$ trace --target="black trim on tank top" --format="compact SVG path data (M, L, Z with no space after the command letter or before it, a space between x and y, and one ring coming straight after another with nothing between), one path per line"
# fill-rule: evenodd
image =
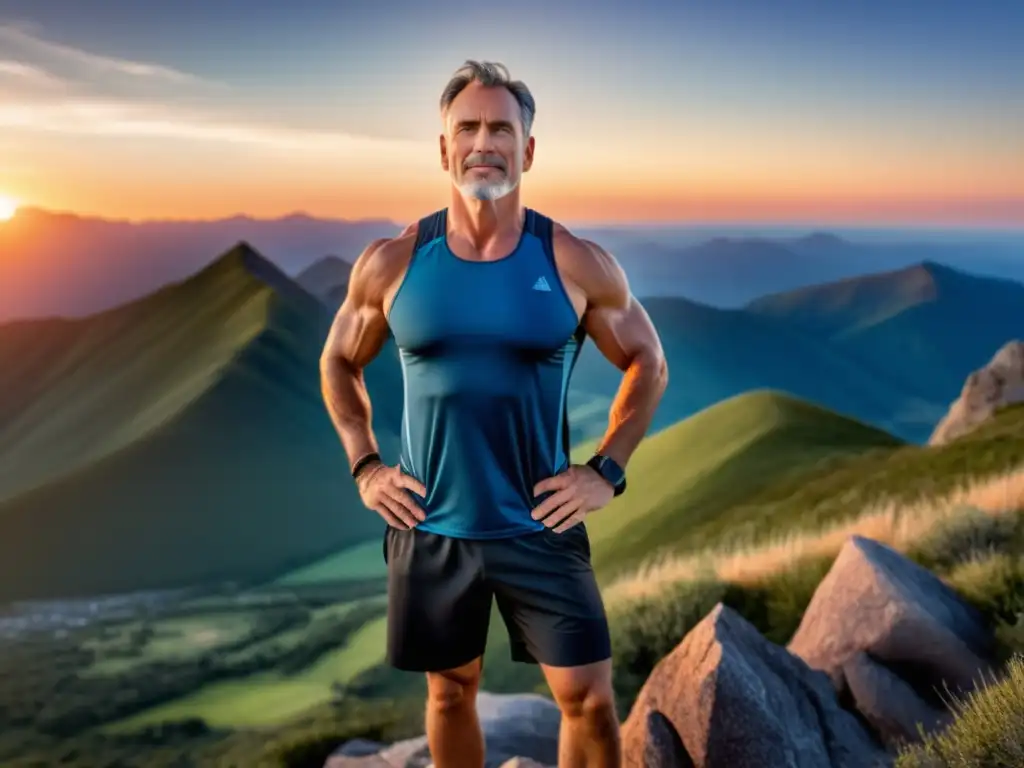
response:
M526 212L525 229L540 241L555 279L568 306L575 314L575 308L570 298L559 273L554 254L553 241L553 220L549 217L528 208ZM570 453L571 447L571 433L568 415L568 409L565 409L560 427L560 437L562 444L563 452L567 462L571 463ZM577 346L573 354L578 359L587 336L582 320L575 330L573 336L576 342Z
M416 241L414 247L414 253L418 251L422 246L438 238L446 235L446 219L447 207L421 218L418 225Z

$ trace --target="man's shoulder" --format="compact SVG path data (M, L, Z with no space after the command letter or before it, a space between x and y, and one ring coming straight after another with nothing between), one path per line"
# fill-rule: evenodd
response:
M371 297L382 297L396 280L400 279L407 268L412 256L418 232L418 222L413 222L396 235L374 239L364 249L354 263L349 283L351 291Z
M574 233L565 225L553 220L552 229L552 244L557 264L571 279L583 288L590 286L596 287L609 279L616 280L622 275L621 269L613 255L601 245L594 241Z
M418 233L418 222L411 223L400 233L393 236L377 238L368 244L359 258L364 268L374 272L391 268L406 261L411 257Z

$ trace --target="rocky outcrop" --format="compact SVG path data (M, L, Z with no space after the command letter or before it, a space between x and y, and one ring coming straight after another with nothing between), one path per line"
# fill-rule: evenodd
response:
M552 766L557 764L560 712L552 700L538 694L498 694L482 691L477 695L477 712L484 735L486 754L485 768L494 768ZM432 763L425 735L386 746L374 746L362 741L354 746L352 741L342 746L328 760L324 768L425 768Z
M879 542L855 535L846 543L810 601L797 631L786 648L768 641L738 613L720 603L652 670L622 727L623 765L635 768L875 768L892 765L899 745L945 727L953 717L947 706L949 693L964 694L993 675L994 633L978 613L932 573ZM487 748L486 768L535 768L556 765L560 714L551 699L537 695L502 695L480 692L477 700ZM344 746L327 762L327 768L411 768L431 765L425 736L385 747L355 740Z
M980 614L935 575L879 542L855 535L848 541L816 591L788 647L791 652L828 676L841 700L849 699L886 742L916 739L918 723L930 730L942 726L949 714L943 701L946 691L965 693L994 671L990 663L995 639Z
M764 638L755 628L733 610L719 603L652 671L623 726L623 747L626 766L669 765L672 758L652 755L650 712L659 711L678 735L689 759L696 768L759 768L776 765L797 768L873 768L886 762L886 754L855 716L841 708L827 676L808 667L802 660Z
M946 443L969 432L991 417L998 408L1009 405L1024 402L1024 341L1016 340L1005 344L987 364L969 375L957 400L953 402L946 416L939 422L929 440L929 445L938 445Z

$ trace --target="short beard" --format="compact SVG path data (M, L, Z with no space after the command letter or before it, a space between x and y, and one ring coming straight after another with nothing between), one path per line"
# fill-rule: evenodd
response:
M495 201L507 195L514 190L516 185L513 181L506 177L499 182L477 181L465 182L459 185L460 192L466 197L482 201Z

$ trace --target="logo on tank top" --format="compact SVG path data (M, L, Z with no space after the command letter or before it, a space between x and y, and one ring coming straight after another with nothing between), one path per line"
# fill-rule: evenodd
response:
M533 290L542 291L550 291L551 289L545 277L541 275L537 280L532 287Z

